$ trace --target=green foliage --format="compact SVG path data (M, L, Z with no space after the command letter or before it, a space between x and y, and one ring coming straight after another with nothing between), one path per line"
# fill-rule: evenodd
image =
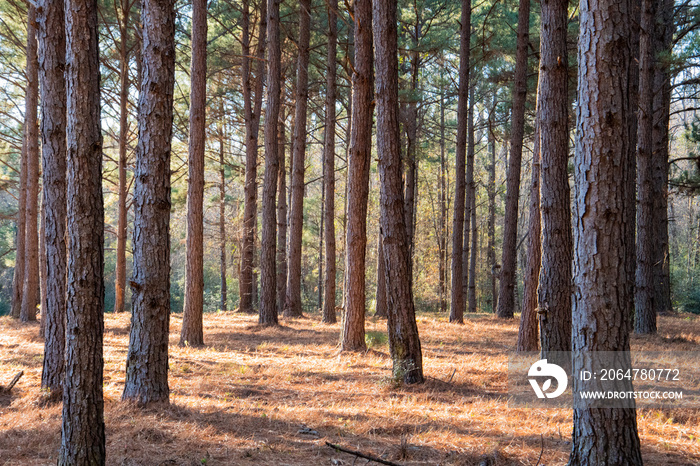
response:
M386 332L376 331L367 331L365 334L365 343L368 348L372 349L385 346L388 341L388 337Z

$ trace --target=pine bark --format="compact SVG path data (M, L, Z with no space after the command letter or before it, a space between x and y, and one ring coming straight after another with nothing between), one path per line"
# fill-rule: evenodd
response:
M455 194L452 239L452 249L450 322L463 323L463 316L465 305L465 299L463 291L463 254L466 190L466 180L465 176L467 141L467 130L469 85L470 48L471 0L462 0L460 28L460 54L458 100L458 113L457 136L455 159Z
M192 6L192 52L190 73L191 83L189 124L189 145L187 205L186 260L185 300L183 318L180 340L180 345L200 346L204 344L203 335L203 293L204 289L203 268L203 230L204 166L206 134L207 21L207 0L194 0Z
M394 378L408 384L424 382L421 347L415 317L410 270L410 250L405 224L401 179L399 138L398 99L397 4L390 2L375 2L373 11L376 58L377 146L379 159L381 222L381 229L386 270L388 313L387 323Z
M105 437L103 387L104 277L104 213L102 187L102 139L100 123L100 79L98 33L98 5L96 0L69 0L65 2L66 46L66 78L67 210L68 263L67 269L65 373L61 438L61 443L57 465L105 465Z
M466 197L466 206L470 220L471 229L470 236L465 239L465 245L471 243L469 251L469 264L468 277L463 277L463 281L467 283L468 294L467 298L468 302L467 308L469 313L474 313L477 311L476 300L476 272L477 236L476 213L476 189L474 177L475 144L474 125L474 86L469 88L469 98L468 119L467 126L468 138L467 142L466 183L467 196Z
M257 228L257 162L259 127L262 105L264 62L267 28L267 0L260 0L260 17L258 42L256 49L256 64L255 93L253 99L253 87L250 54L250 13L248 0L243 0L242 43L243 48L242 67L245 130L246 152L246 165L244 195L244 210L243 243L239 283L239 290L240 298L239 311L253 314L255 246L255 240Z
M625 216L627 178L630 174L629 164L625 163L631 143L628 132L627 116L630 111L630 85L631 45L632 1L595 0L581 4L578 67L577 137L574 163L576 188L575 207L575 253L573 333L574 355L597 351L614 351L624 355L630 348L631 318L627 311L629 286L628 282ZM575 405L570 466L605 465L642 465L635 408L593 408L582 402ZM573 374L582 369L582 357L576 355L573 360ZM580 390L580 381L574 377L574 391Z
M25 109L26 165L26 188L24 257L25 263L20 318L21 322L36 321L36 307L39 302L39 265L38 220L39 162L40 157L38 142L39 133L37 113L39 91L36 9L31 3L28 8L27 47L26 46L27 61L26 76L27 80Z
M344 308L341 342L341 350L346 351L357 351L366 349L365 338L366 287L365 280L365 256L367 240L366 223L369 188L369 174L370 170L373 104L374 93L373 78L372 0L356 0L354 4L354 40L355 54L352 81L352 123L350 141L350 150L348 158L346 251L345 264Z
M497 280L498 266L496 262L495 235L495 213L496 191L495 181L496 167L496 143L494 129L495 109L496 100L494 94L494 101L488 122L488 142L489 158L487 187L488 205L487 232L488 239L487 246L487 262L489 273L489 296L488 301L490 305L489 311L495 313L497 306L498 297L497 292Z
M276 222L276 198L278 170L279 170L278 121L280 110L281 52L280 39L280 0L268 0L267 11L268 59L266 116L265 123L265 168L262 198L262 237L260 265L261 269L261 295L259 315L259 324L266 326L278 325L278 312L276 298Z
M445 107L444 90L441 85L440 94L440 160L439 185L439 193L440 215L438 230L439 262L439 311L442 316L447 312L447 237L448 233L447 216L447 170L446 149L445 126ZM467 291L463 285L463 298L467 296ZM464 260L463 254L463 269L468 269L467 264Z
M326 82L327 88L324 145L325 226L325 271L323 309L323 323L336 323L336 250L335 227L335 143L336 121L336 89L337 61L336 57L338 36L337 25L337 16L338 0L329 0L328 9L328 17L329 25Z
M130 283L132 291L132 313L129 350L127 356L125 386L122 399L145 405L169 402L168 369L168 347L170 312L170 243L169 226L171 202L170 189L170 162L172 131L175 54L174 38L175 24L174 2L170 0L144 0L141 9L143 74L139 98L138 124L139 136L135 171L133 253L133 276Z
M225 167L225 142L224 125L222 120L219 130L219 211L219 230L220 252L220 287L221 291L220 310L224 312L228 311L227 280L227 248L226 225L225 209L226 205L226 190ZM223 110L220 118L223 118ZM223 102L221 106L223 108Z
M64 373L65 324L66 310L66 264L67 260L66 241L66 90L64 77L66 48L64 2L55 0L41 0L37 19L39 47L39 77L41 85L41 123L43 174L43 204L44 257L46 261L46 286L42 289L46 298L42 310L42 324L45 346L41 386L53 395L62 393Z
M27 174L27 158L26 117L25 119L21 152L19 189L18 198L18 208L16 228L15 247L16 252L15 257L15 265L13 273L13 283L11 313L11 317L19 319L22 305L22 297L25 269L25 246L26 224L26 196Z
M656 230L654 215L654 191L653 180L654 170L652 153L654 116L653 108L654 96L655 46L654 48L655 30L659 2L655 0L642 0L640 29L638 121L637 158L637 228L635 310L635 333L656 333L656 308L654 304L654 293L655 289L654 272L657 245L655 236Z
M525 270L523 302L517 344L517 352L537 351L539 346L538 305L537 289L541 263L541 227L540 204L540 169L541 161L539 128L535 132L529 205L528 240L527 265Z
M375 317L386 318L388 313L387 304L386 269L383 248L383 243L381 230L378 235L377 246L377 281Z
M277 281L277 296L278 314L282 314L284 310L284 305L286 294L286 280L288 268L287 259L287 217L288 213L287 204L286 169L286 146L285 109L281 102L280 116L278 125L279 139L279 167L277 185L278 198L277 203ZM281 97L284 102L284 77L280 85L281 91Z
M302 272L301 268L303 221L304 178L306 143L306 130L308 99L308 77L310 30L310 14L311 4L310 0L299 0L299 24L297 76L293 144L294 154L291 181L291 196L290 213L287 288L284 317L302 317L301 286Z
M115 300L114 313L125 311L126 259L127 221L127 200L128 188L126 167L127 163L127 140L129 129L128 116L128 103L130 83L129 78L129 50L128 46L129 30L129 24L131 5L128 0L121 0L120 37L120 45L119 49L120 57L120 131L119 135L118 186L118 213L115 292Z
M571 271L573 250L571 232L570 189L568 179L568 62L566 46L568 15L568 0L550 0L542 3L542 27L540 47L539 99L538 103L541 158L541 212L542 234L542 260L540 272L538 296L539 304L541 349L544 357L551 351L568 351L571 347Z
M501 279L499 285L499 292L498 307L496 313L499 318L510 318L514 317L515 299L515 287L517 263L516 258L517 243L518 205L520 193L520 179L525 117L525 108L527 93L528 52L529 32L530 0L520 0L518 20L516 52L515 79L513 91L511 125L510 156L508 161L507 184L503 240Z

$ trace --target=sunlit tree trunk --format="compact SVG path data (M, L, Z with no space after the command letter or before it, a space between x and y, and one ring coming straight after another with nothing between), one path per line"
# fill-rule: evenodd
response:
M487 189L488 201L488 210L487 233L488 237L487 252L487 262L489 274L489 295L490 311L495 313L498 299L496 282L498 269L496 261L495 238L495 213L496 191L495 181L496 169L496 154L495 125L494 121L495 117L496 100L494 95L494 101L488 121L488 145L489 157Z
M277 298L278 314L283 313L286 294L286 280L288 267L287 260L287 199L286 176L286 136L285 123L286 121L284 105L281 104L280 116L278 125L279 139L279 165L277 185L278 200L277 203L277 257ZM282 99L284 99L284 77L280 85Z
M475 144L474 129L474 86L469 88L469 100L467 130L468 134L467 148L466 187L467 192L466 201L466 206L469 212L471 229L470 236L464 242L472 241L469 251L468 292L468 313L475 313L477 309L476 304L476 259L477 249L476 200L476 189L474 177Z
M228 308L227 265L227 248L226 225L225 209L226 205L225 146L225 129L223 121L224 117L223 101L222 100L220 116L221 120L219 127L219 222L220 260L220 292L221 296L220 307L221 311L226 312Z

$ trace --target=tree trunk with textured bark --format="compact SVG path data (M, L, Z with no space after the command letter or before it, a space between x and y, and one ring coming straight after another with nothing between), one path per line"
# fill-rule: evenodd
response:
M324 144L324 150L325 208L325 271L323 309L323 323L336 323L336 250L335 227L335 143L336 121L336 87L337 65L336 55L338 35L337 26L337 16L338 0L329 0L328 9L329 32L328 39L326 86L327 87Z
M61 466L104 465L106 456L103 390L103 322L105 289L103 276L104 258L104 213L102 187L102 137L100 123L100 79L98 33L98 5L96 0L67 0L65 4L66 58L65 77L66 81L67 211L68 262L67 266L65 376L64 380L61 443L57 464Z
M118 186L118 214L115 286L115 298L114 313L125 311L126 259L127 223L127 196L128 192L127 171L127 140L129 129L128 116L128 104L130 83L128 75L129 71L129 50L128 46L130 13L131 5L128 0L121 0L120 37L120 45L119 49L120 57L120 131L119 135Z
M26 166L25 238L24 243L25 252L24 257L25 263L20 320L24 322L36 320L36 307L39 302L39 264L38 219L39 161L40 157L38 142L39 133L37 112L39 92L36 8L30 4L28 8L27 62L26 74L27 80L25 110Z
M256 50L256 64L255 93L253 99L253 90L250 53L250 16L248 0L243 0L242 43L243 50L242 67L246 155L244 197L243 242L239 284L240 303L239 310L246 313L253 313L255 248L255 240L257 228L257 162L260 116L262 108L263 78L265 71L265 65L264 61L267 29L267 0L260 0L260 14L259 35Z
M477 236L476 213L476 187L474 177L475 143L474 126L474 86L469 88L469 100L467 130L467 150L466 173L466 205L465 212L468 212L469 220L471 231L469 236L464 239L466 246L471 242L468 258L469 269L467 274L463 274L463 290L465 286L465 282L468 290L467 301L467 309L469 313L475 313L477 309L476 304L476 254ZM463 265L466 267L466 261Z
M366 290L365 277L365 256L367 242L366 223L369 188L369 177L371 158L372 121L374 92L373 81L372 0L356 0L354 6L354 39L355 53L352 89L352 123L348 161L348 174L346 251L345 264L344 309L341 340L341 350L346 351L366 350L365 335Z
M573 374L583 369L583 358L577 355L597 351L613 351L623 355L630 350L631 315L627 312L629 287L628 282L625 216L627 178L630 174L628 158L630 140L627 114L633 110L629 107L631 50L632 1L597 0L581 3L578 80L577 135L574 165L576 189L575 206L575 253L573 335ZM634 404L629 408L593 408L584 400L574 405L572 448L569 466L618 465L642 465ZM582 382L574 377L574 391L580 391ZM632 389L631 381L626 388Z
M653 107L654 97L655 46L655 28L659 2L655 0L642 0L641 7L639 62L639 78L637 160L637 226L635 312L635 333L656 333L656 308L654 304L654 293L655 289L654 272L657 245L655 236L656 230L654 215L654 199L653 180L654 170L652 153L654 116Z
M204 168L206 133L207 20L207 0L193 0L192 9L192 50L190 74L191 82L189 124L190 122L189 141L187 208L186 256L186 271L183 320L180 339L180 345L200 346L204 344L203 335L203 296L204 292L203 263L203 234L204 214L203 210L204 188Z
M443 86L441 86L440 93L440 161L439 184L440 223L438 228L439 264L439 310L441 315L445 314L447 310L447 236L448 232L447 217L447 169L446 152L445 129L445 103ZM463 269L468 269L464 260L463 255ZM463 299L467 296L463 287Z
M39 26L39 77L41 84L41 121L43 176L43 205L44 257L46 261L46 285L42 293L47 297L42 307L42 327L44 331L44 357L41 387L50 392L50 397L58 401L62 391L64 376L65 321L66 311L66 265L67 259L66 240L66 90L64 76L66 51L64 2L56 0L41 0L37 21Z
M424 382L421 347L415 317L410 270L410 250L405 224L401 179L399 138L398 101L397 4L389 2L375 2L373 10L373 25L376 48L377 147L379 159L381 222L381 229L386 270L387 300L389 304L387 325L390 351L393 364L393 377L407 384Z
M518 207L520 192L520 179L525 117L525 108L527 93L527 81L529 30L530 0L520 0L518 20L516 54L515 79L513 91L511 125L510 155L508 163L506 201L503 237L502 264L498 303L497 316L503 318L512 318L514 314L515 302L515 287L517 263L516 258L517 241Z
M130 282L132 293L132 314L129 347L126 362L126 379L122 399L144 405L169 402L168 369L168 347L170 312L170 241L169 226L171 203L170 174L175 56L174 34L175 30L174 2L170 0L143 0L141 13L143 74L139 98L138 124L139 134L135 172L134 208L135 212L133 240L133 276Z
M542 258L538 291L540 326L540 341L543 358L551 351L568 351L571 347L571 274L573 249L571 231L570 189L568 179L568 63L566 44L568 17L567 12L568 0L550 0L542 4L542 27L540 49L540 78L538 102L541 160L540 174L541 190Z
M466 187L465 168L466 170L467 130L469 85L470 73L471 0L462 0L460 30L460 59L459 72L457 137L455 159L455 191L452 242L451 287L450 322L463 323L463 316L465 305L465 299L463 291L463 257Z
M496 191L495 181L496 169L496 143L494 130L495 126L494 122L495 118L496 99L494 94L493 106L489 116L488 125L488 142L489 158L487 187L488 205L487 234L488 235L487 252L487 262L489 273L489 296L488 301L490 305L489 311L495 313L497 308L498 295L497 294L497 278L498 266L496 261L495 238L495 213Z
M22 295L24 279L25 261L26 209L26 200L27 169L26 128L26 119L25 119L21 152L20 168L19 172L20 176L18 199L18 208L16 228L15 247L15 265L13 273L13 288L12 292L11 317L19 319L22 305Z
M523 301L517 344L517 352L537 351L539 346L538 305L537 289L541 263L541 228L540 205L540 168L541 160L539 134L539 129L536 129L533 151L532 176L530 191L529 208L528 240L527 264L525 269Z
M221 296L220 303L220 310L224 312L228 311L227 274L227 248L226 225L225 209L226 205L226 191L225 168L225 140L224 125L222 120L219 126L219 195L219 231L220 253L220 292ZM220 118L223 120L223 100L220 108L222 109Z
M276 284L277 288L277 298L278 314L282 314L284 310L284 305L286 294L286 280L288 267L287 260L287 199L286 176L286 132L285 125L286 119L284 106L281 101L280 117L278 125L279 141L279 165L277 185L277 193L278 197L277 206L277 280ZM282 102L284 100L284 76L280 85Z
M280 110L281 69L280 20L280 0L267 0L267 30L268 42L267 95L265 129L265 167L262 200L262 238L260 263L261 269L261 295L259 315L259 324L266 326L273 326L278 325L278 313L276 295L277 291L276 282L276 250L277 232L276 205L277 181L279 166L278 121Z
M383 248L383 243L381 230L378 235L377 244L377 281L375 317L386 318L388 313L387 306L386 269Z
M294 154L291 181L291 196L290 215L287 288L284 317L298 317L302 315L301 289L302 272L301 268L303 221L304 178L306 143L306 131L308 96L308 79L310 28L310 14L311 4L310 0L299 0L299 30L298 47L299 51L297 69L294 135L294 141L293 150Z

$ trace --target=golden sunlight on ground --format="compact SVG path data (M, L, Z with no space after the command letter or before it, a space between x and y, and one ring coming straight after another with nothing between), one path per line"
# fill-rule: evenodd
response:
M339 325L322 325L317 317L284 321L281 329L258 328L257 317L232 313L205 314L205 349L177 347L182 315L174 315L171 322L170 371L171 406L142 410L121 402L130 315L105 314L105 416L107 432L107 463L113 465L353 465L355 457L329 449L326 441L406 465L553 465L565 464L570 446L571 410L562 409L510 408L506 402L507 354L517 338L517 321L504 322L485 315L468 316L465 326L454 326L432 315L418 316L427 382L422 386L400 387L391 382L384 321L371 319L367 323L369 351L363 354L338 354ZM60 436L60 406L38 408L43 342L38 336L39 324L23 325L7 316L0 319L0 384L7 383L18 370L26 372L9 397L0 398L0 465L55 465ZM700 465L700 412L680 409L674 411L640 410L638 420L645 461L648 465ZM658 337L633 337L633 347L648 350L697 351L700 340L700 316L661 317Z

